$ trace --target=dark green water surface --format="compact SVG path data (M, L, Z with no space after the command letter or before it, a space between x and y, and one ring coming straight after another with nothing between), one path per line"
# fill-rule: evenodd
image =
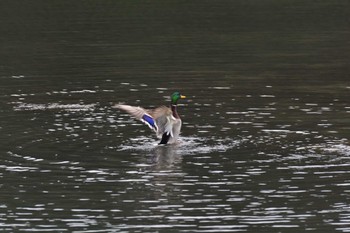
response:
M87 1L1 1L0 9L0 232L299 232L350 232L350 58L349 1L250 0L216 1ZM148 128L111 106L119 102L151 108L168 103L170 94L177 89L188 97L177 106L184 123L178 145L157 146L158 141Z

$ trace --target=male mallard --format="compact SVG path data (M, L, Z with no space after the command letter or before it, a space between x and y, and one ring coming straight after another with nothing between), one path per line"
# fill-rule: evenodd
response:
M139 107L132 106L120 104L113 106L125 111L137 119L140 120L154 130L159 138L161 137L160 144L175 143L180 133L181 126L182 122L177 112L177 101L187 97L182 95L178 92L174 92L171 96L171 103L170 107L163 106L156 108L152 110L147 110L143 108Z

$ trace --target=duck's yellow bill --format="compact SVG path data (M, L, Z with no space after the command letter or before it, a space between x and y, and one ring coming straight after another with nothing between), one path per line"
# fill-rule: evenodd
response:
M186 96L182 95L179 97L182 99L186 98Z

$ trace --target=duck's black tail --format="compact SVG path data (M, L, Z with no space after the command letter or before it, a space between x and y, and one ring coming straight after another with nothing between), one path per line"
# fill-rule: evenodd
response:
M161 142L158 144L167 144L167 143L169 140L171 135L169 134L171 133L164 133L162 136Z

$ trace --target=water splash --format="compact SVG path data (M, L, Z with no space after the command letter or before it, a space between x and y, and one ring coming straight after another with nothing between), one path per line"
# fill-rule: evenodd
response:
M183 137L175 144L164 145L160 145L152 139L147 137L141 136L140 137L129 139L130 141L120 146L116 149L123 151L128 150L145 151L149 152L159 147L170 147L175 150L179 154L186 155L202 153L220 152L224 152L230 149L232 149L240 145L244 140L242 140L227 138L222 139L218 138L213 138L195 137L197 136L189 137Z

